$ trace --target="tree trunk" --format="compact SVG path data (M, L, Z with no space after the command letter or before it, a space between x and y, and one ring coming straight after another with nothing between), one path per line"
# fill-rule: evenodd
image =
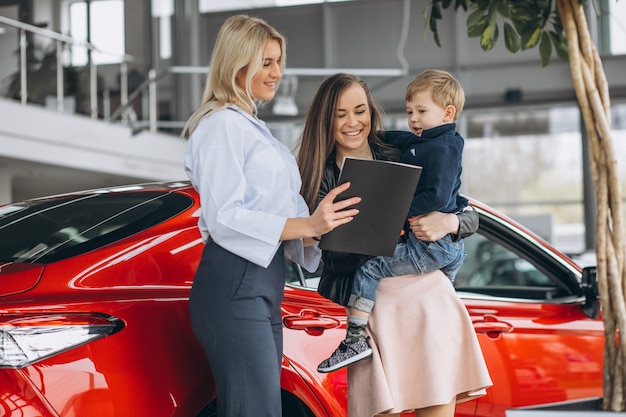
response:
M626 253L624 233L622 202L618 172L610 131L610 102L607 83L602 64L597 51L591 39L583 7L580 0L557 0L558 11L564 26L568 42L570 68L577 97L588 135L593 185L595 190L597 208L596 231L596 248L598 284L605 332L603 409L609 411L623 411L626 406L624 387L626 382L624 370L626 346L626 337L619 338L619 334L626 335L626 274L624 261Z

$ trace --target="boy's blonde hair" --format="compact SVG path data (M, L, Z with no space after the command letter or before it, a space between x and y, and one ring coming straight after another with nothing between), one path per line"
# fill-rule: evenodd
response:
M455 120L461 112L464 106L465 100L465 94L459 82L449 72L442 70L430 69L422 72L410 82L406 89L405 100L408 101L416 94L423 91L431 91L433 102L443 108L449 105L455 106L456 111Z

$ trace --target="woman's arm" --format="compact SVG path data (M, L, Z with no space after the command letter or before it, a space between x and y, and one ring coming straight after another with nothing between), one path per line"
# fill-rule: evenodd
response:
M474 209L469 206L465 210L456 214L450 213L433 212L411 218L409 222L412 231L419 240L428 241L435 241L440 239L450 232L453 236L454 241L470 236L478 230L479 220L479 215Z
M457 232L453 234L453 240L456 241L467 237L472 235L478 230L479 226L479 215L477 211L471 206L467 206L464 210L455 215L459 218L459 227Z

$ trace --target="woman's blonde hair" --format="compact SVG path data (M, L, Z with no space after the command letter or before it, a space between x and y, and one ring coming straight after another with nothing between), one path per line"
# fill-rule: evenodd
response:
M188 138L193 132L203 118L215 111L228 105L235 104L251 114L255 114L257 110L257 103L251 93L251 82L255 75L261 70L264 59L263 55L267 41L276 40L280 44L281 52L280 68L282 73L286 59L286 47L284 37L275 29L262 19L241 15L234 15L225 21L218 33L212 54L201 105L195 110L186 123L181 134L183 138ZM247 70L244 90L238 85L236 79L241 70Z

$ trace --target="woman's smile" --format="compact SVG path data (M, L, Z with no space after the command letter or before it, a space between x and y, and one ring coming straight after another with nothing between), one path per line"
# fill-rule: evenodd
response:
M337 102L337 106L333 121L333 135L336 142L336 148L339 155L350 153L357 151L370 153L369 149L368 136L371 130L371 112L369 108L366 94L362 86L355 84L341 92Z

